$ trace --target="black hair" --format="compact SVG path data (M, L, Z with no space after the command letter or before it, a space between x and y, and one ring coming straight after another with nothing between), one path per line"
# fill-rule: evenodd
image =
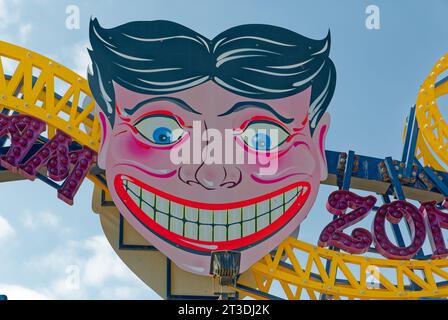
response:
M105 113L113 127L115 112L115 97L113 82L132 91L145 94L158 95L173 93L197 86L207 81L212 81L229 91L242 96L258 99L276 99L291 96L312 87L309 115L310 126L313 131L329 104L334 92L336 81L336 69L329 55L331 43L330 32L323 40L313 40L286 29L270 25L252 24L238 26L227 30L211 40L184 26L170 21L146 21L132 22L110 29L103 29L96 18L90 21L90 40L92 49L88 51L92 60L92 69L88 77L92 93L99 106Z

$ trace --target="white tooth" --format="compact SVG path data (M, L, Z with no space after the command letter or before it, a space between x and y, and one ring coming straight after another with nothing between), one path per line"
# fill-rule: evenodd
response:
M297 197L295 197L287 203L285 204L285 208L284 210L285 212L294 204L297 199Z
M256 218L255 217L255 205L253 205L249 206L243 207L242 212L243 218L242 216L242 221L245 221Z
M169 205L170 207L170 201L165 199L158 196L156 196L155 201L155 206L157 210L166 213L170 213L170 210Z
M168 216L165 214L158 212L156 214L156 221L157 223L165 228L168 228Z
M196 240L198 239L198 225L195 223L191 223L187 222L185 226L185 237Z
M278 208L278 209L272 211L271 214L271 223L275 221L279 218L281 217L284 212L282 208Z
M213 211L207 210L201 210L203 209L199 210L199 222L205 224L212 224L213 222Z
M142 208L141 208L143 212L153 220L154 220L154 209L146 204L144 203L142 203Z
M197 222L198 220L198 209L189 207L185 207L185 219L192 222Z
M297 189L293 188L295 189L290 190L285 193L285 202L288 203L291 199L297 195Z
M128 194L136 205L139 207L140 207L140 198L136 195L133 193L129 191L128 190Z
M298 193L300 194L305 194L307 192L308 188L307 187L303 187L301 191L301 192Z
M226 225L227 223L227 211L223 210L219 210L221 211L214 211L214 218L213 223L215 224L222 225Z
M180 219L183 219L184 217L184 206L173 202L171 202L170 213L170 215L176 217Z
M179 235L183 235L183 224L182 220L177 219L172 217L170 220L170 231L171 231Z
M149 205L154 206L154 202L155 196L154 194L148 191L144 190L142 192L142 201L146 202Z
M271 210L273 210L277 208L282 208L283 204L283 194L278 196L271 198Z
M222 226L215 226L214 229L214 241L217 242L222 241L226 241L227 232L226 227Z
M282 195L275 197L271 199L271 222L272 222L278 219L284 212L283 199L284 195L282 193Z
M268 200L262 202L257 204L257 208L256 213L257 217L266 213L270 211L270 201Z
M263 229L268 226L270 221L268 220L270 219L269 214L267 214L263 216L257 218L257 231L259 231Z
M212 235L213 231L212 226L204 225L200 225L199 228L199 240L206 241L212 241Z
M231 224L236 223L240 223L241 221L242 216L241 209L230 209L232 210L228 210L228 223Z
M241 236L241 224L234 224L236 225L231 225L229 228L228 234L228 238L229 242L231 240L239 239Z
M140 194L141 188L131 182L128 182L128 189L133 193L138 196L140 196Z
M244 222L243 225L243 236L247 236L252 234L255 233L255 220L250 220L252 221Z

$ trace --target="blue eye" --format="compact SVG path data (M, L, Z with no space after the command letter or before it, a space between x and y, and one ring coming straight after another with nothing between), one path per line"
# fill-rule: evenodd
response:
M246 144L252 149L262 151L267 151L272 150L276 148L284 142L290 135L286 130L279 125L275 123L266 121L256 121L248 125L245 130L241 133L241 137Z
M257 133L252 139L252 147L253 145L256 150L270 150L271 148L271 137L266 133Z
M173 144L180 140L184 135L186 131L182 128L176 120L171 117L164 115L151 115L139 121L135 126L138 132L145 138L151 142L158 145L168 145Z
M160 127L156 129L155 128L153 135L153 141L158 144L171 144L172 142L172 131L168 128L164 127Z

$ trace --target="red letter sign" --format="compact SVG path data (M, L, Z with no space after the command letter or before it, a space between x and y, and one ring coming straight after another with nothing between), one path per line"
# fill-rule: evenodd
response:
M375 217L374 224L374 234L375 246L378 252L388 259L403 260L409 260L421 249L426 237L426 231L423 216L415 206L405 201L399 200L392 203L383 205L378 211ZM386 219L391 223L398 224L404 216L410 227L413 239L412 243L407 247L399 247L393 244L388 237L385 228Z
M376 198L372 196L364 197L359 196L349 191L340 190L332 193L329 197L327 204L328 211L340 217L330 223L322 232L319 239L319 246L323 247L330 246L334 246L347 252L354 254L361 254L368 251L372 242L372 236L368 230L361 228L354 229L350 237L341 231L355 224L366 216L372 208L376 202ZM354 209L350 213L344 214L347 208Z

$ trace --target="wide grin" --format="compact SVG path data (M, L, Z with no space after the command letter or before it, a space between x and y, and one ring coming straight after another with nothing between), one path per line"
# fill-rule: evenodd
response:
M132 214L143 224L153 232L167 240L194 250L205 251L239 249L267 238L283 227L300 209L307 199L310 192L310 185L306 182L299 182L267 195L236 203L224 204L211 204L194 202L172 196L150 187L135 179L120 174L115 180L115 187L120 197Z

